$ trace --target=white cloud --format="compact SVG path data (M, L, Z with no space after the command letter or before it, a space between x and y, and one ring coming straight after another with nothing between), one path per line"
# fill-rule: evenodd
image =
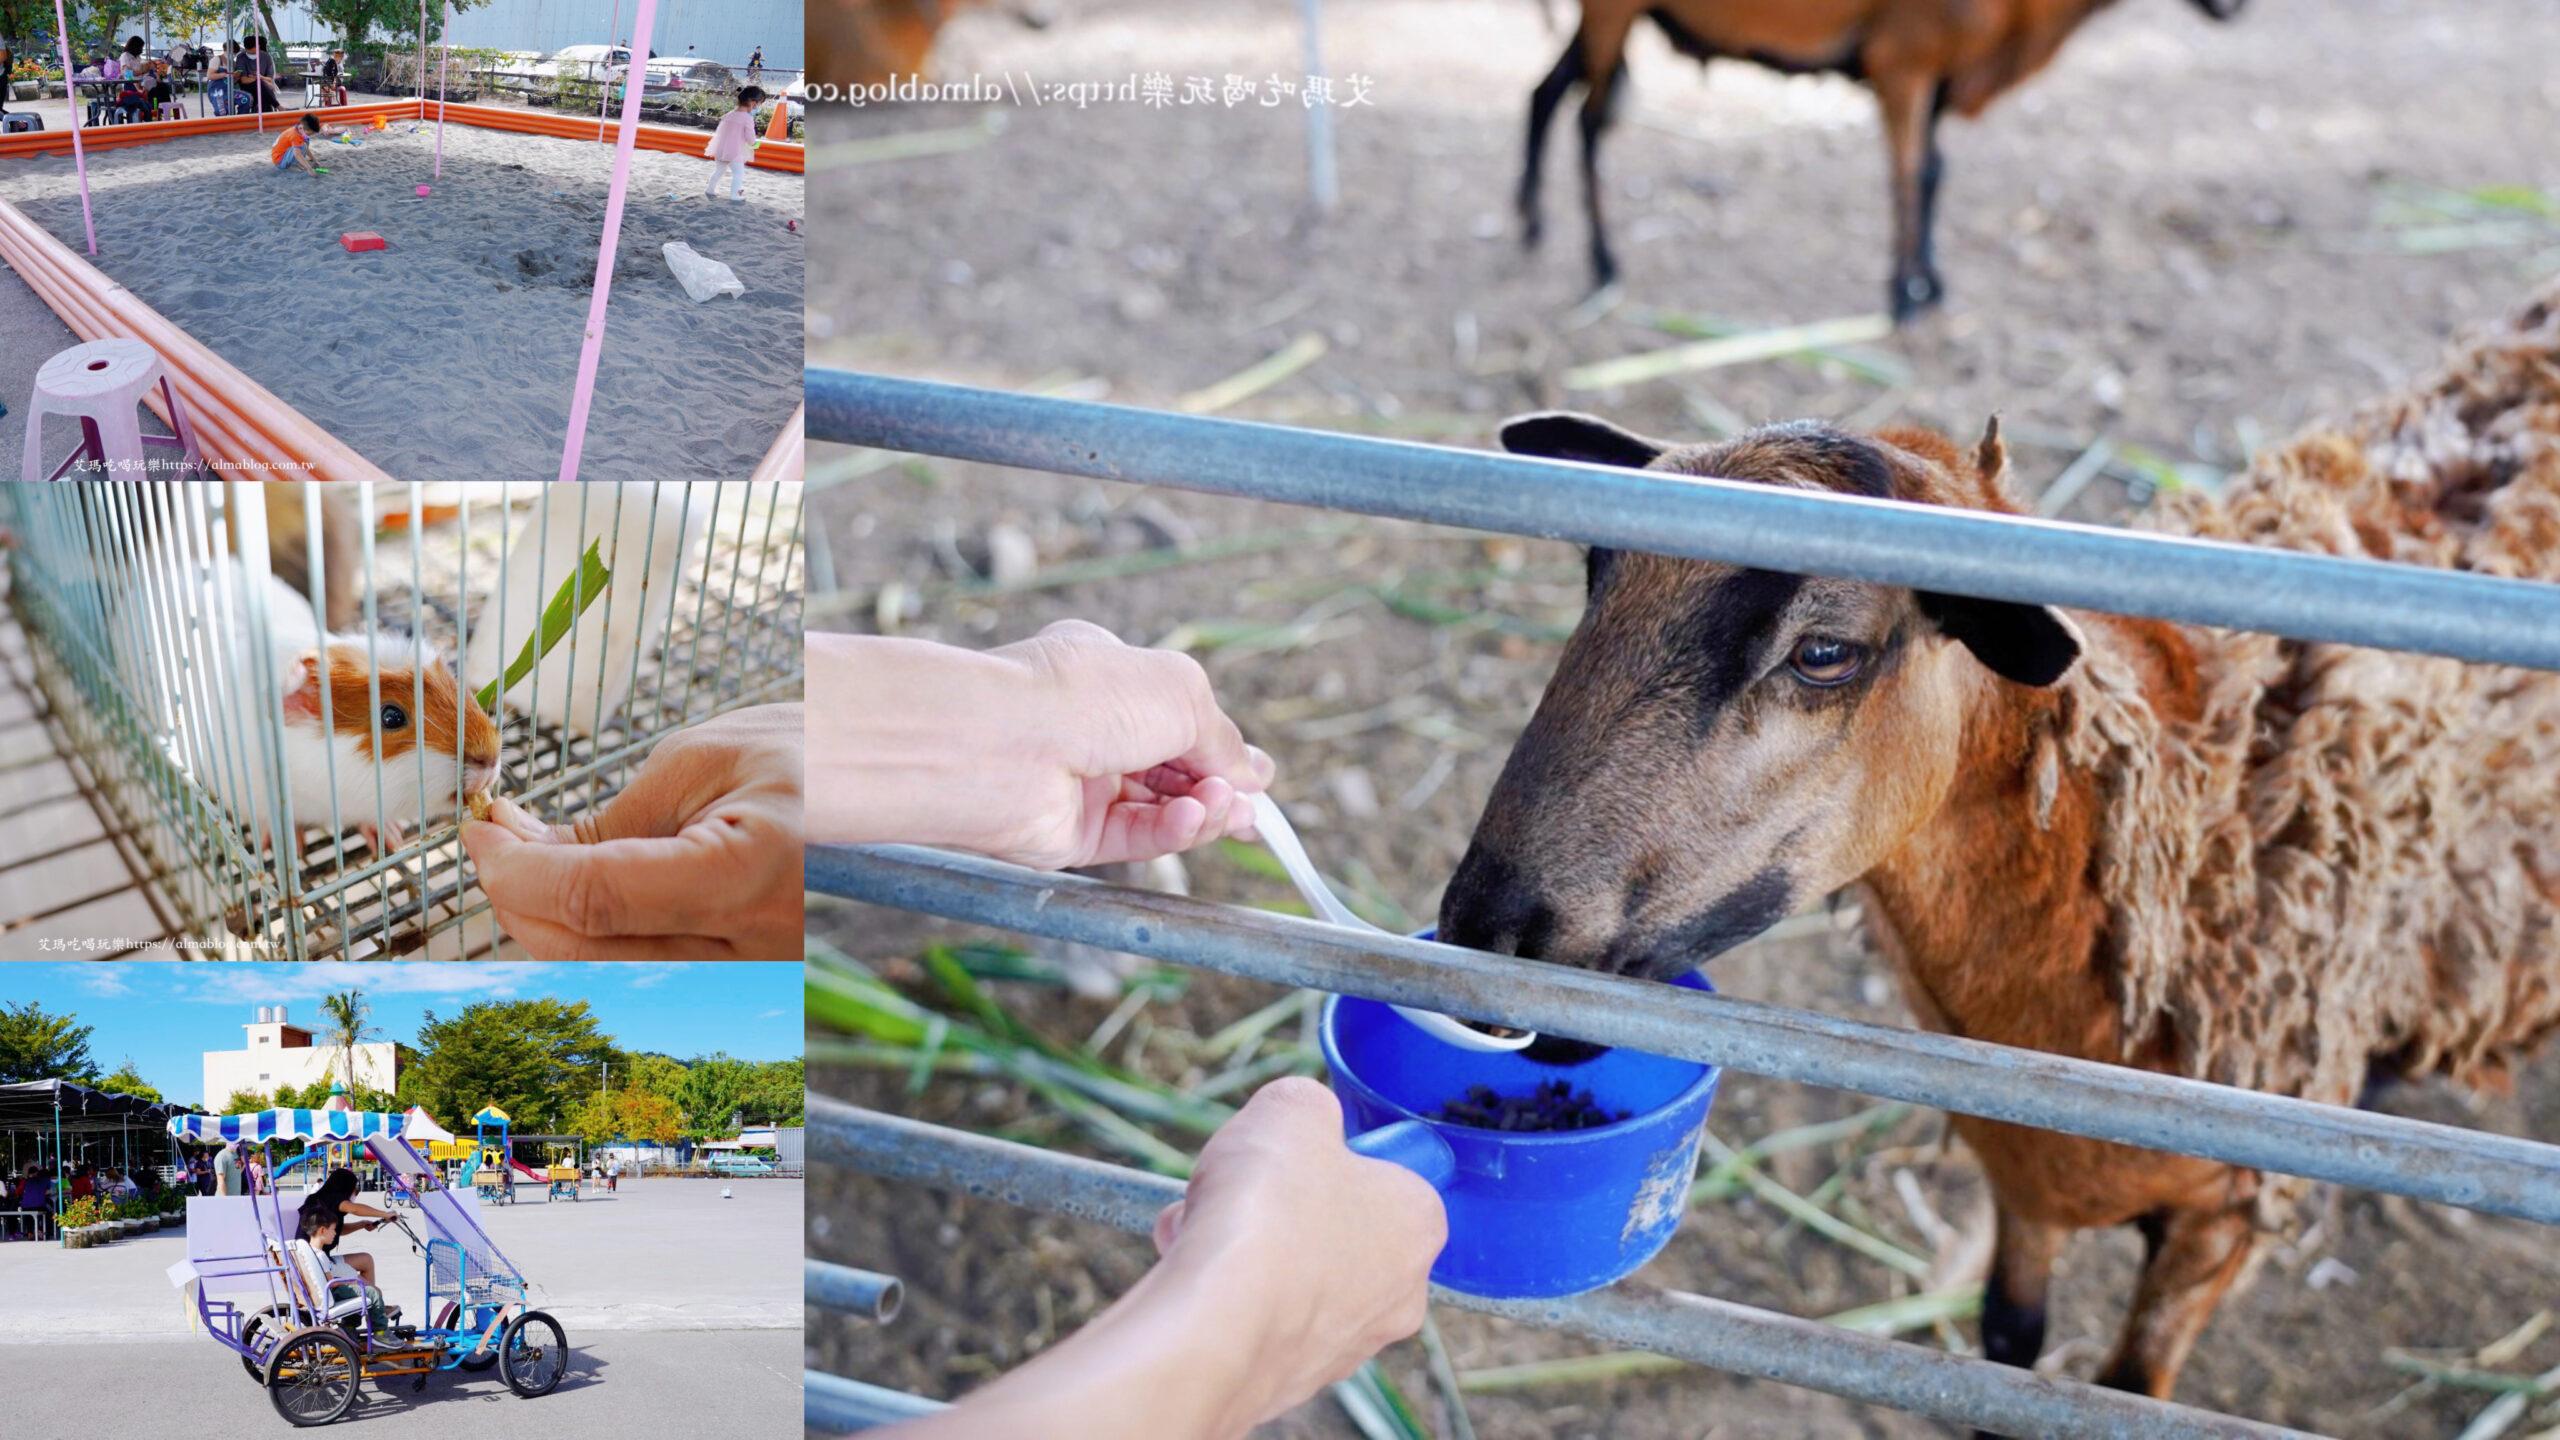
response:
M626 968L626 972L637 976L630 981L630 989L652 988L661 985L676 974L691 968L689 964L678 962L639 962Z
M531 991L549 993L543 982L557 967L531 962L481 962L450 964L374 964L334 961L311 963L269 962L185 967L194 989L185 998L209 1004L270 1003L310 1000L356 987L376 995L411 995L515 997Z
M129 972L133 967L123 964L90 964L60 967L70 973L65 977L86 993L108 997L121 997L131 993Z

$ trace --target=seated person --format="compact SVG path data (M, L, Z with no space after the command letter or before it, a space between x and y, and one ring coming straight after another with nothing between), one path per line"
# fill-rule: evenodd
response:
M332 1169L321 1185L301 1203L299 1230L309 1238L325 1219L330 1232L326 1242L315 1240L323 1252L333 1254L339 1237L344 1231L377 1229L389 1216L388 1212L354 1201L358 1183L353 1170L343 1167ZM342 1259L366 1284L375 1283L374 1259L368 1254L352 1253ZM346 1216L372 1217L347 1222Z
M145 95L152 118L164 118L175 101L176 88L171 67L163 60L150 60L144 66Z
M400 1316L397 1307L386 1306L382 1290L372 1283L369 1256L351 1256L343 1261L331 1255L340 1238L340 1222L328 1215L314 1216L306 1212L300 1239L317 1252L325 1271L325 1299L331 1303L361 1297L366 1303L366 1318L371 1329L382 1334L398 1334L391 1325ZM349 1262L362 1259L368 1263L362 1275Z
M348 125L323 125L313 114L303 113L295 125L287 127L279 136L271 149L271 159L275 170L280 171L295 163L317 174L317 166L310 154L310 142L316 138L353 133L356 127ZM352 1172L341 1170L335 1174L348 1174L352 1194Z
M283 109L281 98L273 82L276 71L272 56L265 46L262 36L250 36L233 69L234 90L245 92L252 109L262 112Z

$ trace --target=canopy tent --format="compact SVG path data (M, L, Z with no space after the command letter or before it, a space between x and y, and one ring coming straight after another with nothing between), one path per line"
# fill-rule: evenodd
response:
M64 1152L66 1140L114 1136L123 1162L130 1168L132 1142L154 1136L170 1116L183 1113L184 1107L106 1091L60 1078L0 1084L0 1130L8 1136L8 1172L13 1175L21 1169L18 1135L23 1132L35 1137L30 1147L37 1157L50 1153L58 1206L71 1162Z
M424 1142L454 1142L457 1137L439 1125L421 1107L413 1106L403 1113L401 1134L414 1145Z

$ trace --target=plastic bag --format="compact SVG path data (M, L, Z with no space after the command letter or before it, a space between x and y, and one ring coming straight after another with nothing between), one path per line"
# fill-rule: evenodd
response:
M704 257L683 242L668 242L663 247L663 254L672 271L691 299L701 303L723 293L742 297L745 287L728 265Z

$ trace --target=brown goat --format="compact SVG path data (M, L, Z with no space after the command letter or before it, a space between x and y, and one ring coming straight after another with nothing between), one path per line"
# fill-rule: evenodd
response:
M1542 231L1539 196L1542 151L1555 110L1573 85L1582 84L1581 159L1595 287L1608 287L1618 274L1605 232L1596 160L1601 136L1612 120L1626 74L1625 49L1637 19L1649 15L1675 47L1703 63L1719 58L1744 59L1792 74L1835 71L1865 82L1878 98L1891 167L1895 236L1890 306L1897 325L1943 298L1932 242L1935 201L1943 167L1935 135L1937 120L1950 106L1969 118L2042 68L2083 21L2113 0L1583 0L1581 25L1530 101L1525 164L1517 201L1527 244L1535 246ZM2232 18L2247 0L2192 0L2216 20Z
M2432 1075L2491 1086L2560 1020L2560 675L1595 549L1588 605L1444 895L1439 933L1454 943L1657 980L1694 966L1834 888L1860 885L1871 932L1924 1025L1987 1041L2351 1104L2370 1078ZM2560 286L2404 398L2261 455L2221 501L2173 500L2160 522L2190 535L2560 582ZM2217 1163L1956 1116L1997 1200L1999 1234L1981 1325L1992 1358L2031 1365L2042 1343L2048 1272L2071 1230L2135 1223L2149 1251L2105 1384L2166 1396L2198 1332L2301 1184ZM1768 427L1713 446L1667 446L1584 416L1538 415L1505 426L1505 447L1536 455L2012 513L1996 424L1970 456L1936 435L1899 429L1860 439L1811 423ZM1591 1047L1549 1040L1550 1058L1570 1062Z

